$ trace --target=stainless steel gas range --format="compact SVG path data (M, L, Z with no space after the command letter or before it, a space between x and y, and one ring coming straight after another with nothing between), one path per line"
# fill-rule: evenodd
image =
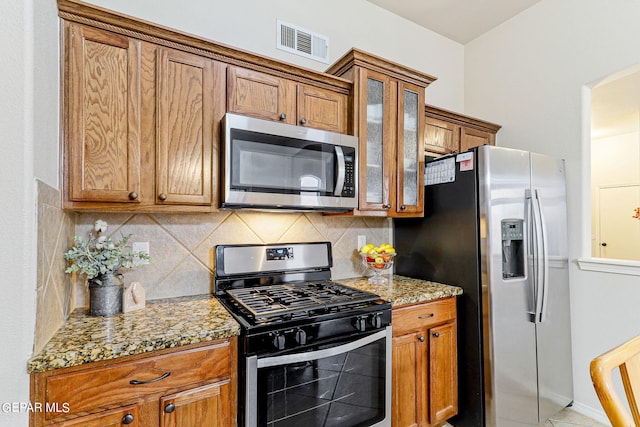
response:
M215 294L241 325L239 348L239 425L246 427L320 427L391 426L391 305L374 294L347 287L331 281L332 252L329 242L260 245L222 245L216 247Z

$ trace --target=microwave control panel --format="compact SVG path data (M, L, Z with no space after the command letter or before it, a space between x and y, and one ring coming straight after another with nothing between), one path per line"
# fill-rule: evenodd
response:
M354 197L355 195L355 154L355 150L347 147L343 147L344 154L345 168L345 179L343 188L341 194L342 197Z

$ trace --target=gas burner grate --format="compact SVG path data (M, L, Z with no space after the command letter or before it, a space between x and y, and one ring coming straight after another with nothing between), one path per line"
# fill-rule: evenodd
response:
M297 282L285 284L272 285L250 288L226 290L228 294L238 306L247 311L257 323L261 323L279 318L289 319L314 314L353 308L361 303L379 300L378 296L370 293L351 288L332 282Z

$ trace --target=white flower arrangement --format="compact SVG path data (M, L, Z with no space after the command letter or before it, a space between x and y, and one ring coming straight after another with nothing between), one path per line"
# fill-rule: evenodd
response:
M120 268L129 269L151 261L151 257L146 252L133 252L127 244L132 234L122 236L121 241L115 242L105 234L109 226L104 220L97 220L94 224L95 235L89 232L89 238L85 243L80 236L74 236L75 246L64 254L65 260L72 263L65 271L66 273L79 272L86 275L89 280L105 274L117 273Z

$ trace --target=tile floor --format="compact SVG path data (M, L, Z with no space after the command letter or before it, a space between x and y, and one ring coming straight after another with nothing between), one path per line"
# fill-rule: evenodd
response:
M603 424L579 413L570 408L564 408L562 411L555 415L548 421L544 424L539 425L536 427L610 427L610 424ZM444 427L452 427L448 422Z
M585 416L577 412L570 408L565 408L559 413L555 415L546 423L541 426L548 427L606 427L608 426Z

